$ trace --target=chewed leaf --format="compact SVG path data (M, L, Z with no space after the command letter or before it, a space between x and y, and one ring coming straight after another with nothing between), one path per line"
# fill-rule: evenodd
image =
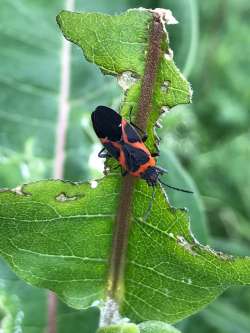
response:
M149 51L150 35L154 15L153 11L133 9L122 14L113 16L99 13L75 13L66 11L62 11L57 17L57 21L65 37L82 48L85 56L87 60L98 65L104 73L118 76L120 84L125 90L126 94L120 110L124 116L128 116L132 107L132 115L136 115L141 94L142 82L147 62L147 56ZM156 140L154 136L153 128L157 119L163 110L169 109L176 105L189 103L191 98L191 90L189 84L181 74L175 65L172 58L172 52L169 47L167 32L164 30L160 47L160 57L153 91L152 110L147 127L148 138L147 144L151 151L155 151ZM151 80L150 76L147 80Z
M114 16L98 13L78 13L63 11L57 16L57 21L66 38L81 47L87 60L96 64L106 73L115 75L127 71L131 71L139 75L143 75L144 71L149 34L148 33L152 18L150 13L146 11L130 10L123 14Z
M0 253L9 263L17 274L31 284L53 290L69 305L76 308L85 308L104 300L107 294L109 261L112 244L112 236L120 186L120 179L116 176L108 176L98 182L98 186L92 189L90 184L76 184L60 181L42 181L26 185L19 192L5 191L0 194L0 232L1 236ZM158 188L150 216L146 222L144 218L151 196L151 191L141 180L136 186L134 198L131 229L125 270L123 278L123 283L120 287L120 310L122 315L136 322L151 320L174 322L198 310L212 300L229 286L250 283L250 260L230 257L216 252L197 243L190 234L187 213L183 210L175 210L168 205L162 191ZM62 195L70 200L61 200Z

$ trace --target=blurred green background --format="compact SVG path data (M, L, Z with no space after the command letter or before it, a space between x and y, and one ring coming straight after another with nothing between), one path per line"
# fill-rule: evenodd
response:
M160 147L162 154L159 163L170 170L169 183L177 186L197 186L196 194L192 198L186 194L169 191L170 202L177 206L190 208L192 231L201 242L210 245L216 249L238 255L250 255L250 144L250 115L249 111L250 99L250 9L249 0L214 0L208 1L178 0L140 1L76 0L75 11L98 11L113 14L135 7L155 8L160 7L171 9L180 24L168 28L171 46L174 51L176 63L191 83L194 91L192 105L178 107L162 119L163 128L157 131L162 139ZM15 187L23 183L46 178L52 178L54 174L55 140L58 117L58 108L61 74L60 62L62 47L62 37L55 21L56 14L67 5L62 0L0 0L0 187ZM71 62L70 114L67 133L64 178L73 181L87 180L101 175L101 165L96 158L99 145L90 125L90 112L100 103L117 109L121 100L121 92L115 78L103 76L96 66L87 63L78 47L72 46ZM250 333L250 288L242 287L229 290L204 310L177 324L183 332ZM43 333L46 326L47 318L47 292L27 285L18 279L4 263L0 261L0 322L7 312L22 322L23 333ZM75 332L94 333L97 326L98 310L76 311L59 302L58 311L58 333Z

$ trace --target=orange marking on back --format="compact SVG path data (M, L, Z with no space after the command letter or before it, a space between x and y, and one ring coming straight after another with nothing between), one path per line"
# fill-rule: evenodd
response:
M122 138L125 143L130 144L128 140L127 133L126 135L125 128L127 124L127 121L124 119L123 118L121 123L122 133Z
M127 121L123 118L121 123L122 127L122 139L124 143L128 144L134 148L142 150L148 155L149 159L147 162L141 165L140 166L138 170L134 172L130 172L128 168L127 167L126 162L125 155L122 149L122 144L118 142L108 140L108 138L101 138L100 140L103 144L107 143L111 143L115 148L119 149L120 153L120 155L118 161L122 168L126 170L131 175L136 177L140 177L148 168L153 167L157 164L155 160L151 155L150 151L148 149L142 141L138 141L133 143L129 142L127 135L124 129L127 124Z
M129 172L130 175L131 173L131 175L136 177L140 177L142 173L144 173L148 168L153 167L156 165L156 162L154 158L152 157L150 157L149 161L146 163L141 165L137 171L133 172Z

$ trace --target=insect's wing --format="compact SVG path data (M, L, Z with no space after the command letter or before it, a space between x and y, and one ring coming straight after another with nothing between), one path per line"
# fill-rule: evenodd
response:
M121 146L124 153L125 159L126 164L128 171L132 172L136 172L140 167L142 165L148 162L149 160L149 156L144 150L137 148L134 147L128 144L125 144Z
M100 138L106 138L111 141L118 141L121 139L122 133L121 125L122 121L122 117L115 111L112 109L105 106L98 106L92 114L91 116L93 127L97 136Z
M129 143L142 142L141 136L138 133L134 127L125 120L123 120L123 138L126 143Z

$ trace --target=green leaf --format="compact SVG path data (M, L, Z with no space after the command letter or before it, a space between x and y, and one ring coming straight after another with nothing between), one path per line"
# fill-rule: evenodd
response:
M42 181L24 186L20 194L9 191L2 192L0 196L1 217L0 230L2 236L0 252L19 276L34 285L54 290L65 302L76 308L86 308L97 300L104 300L107 289L108 264L112 240L113 218L116 210L120 179L111 175L99 181L97 187L93 188L88 184L73 184L60 181ZM133 225L129 238L127 261L121 298L121 314L136 322L150 319L174 322L198 310L212 300L229 286L250 283L250 263L249 259L227 257L197 243L190 234L187 214L183 211L170 208L163 193L158 189L149 219L145 222L144 218L152 192L143 181L137 183L133 212Z
M132 115L136 115L138 108L138 103L141 92L141 87L148 53L150 33L152 27L153 15L150 11L132 9L120 15L113 16L97 13L77 13L62 11L57 17L57 21L65 37L82 48L84 55L88 61L95 63L105 74L118 75L119 82L126 92L124 101L121 106L121 111L124 116L129 114L132 106ZM155 151L154 125L162 111L171 108L175 105L189 103L191 96L191 91L188 82L184 79L175 65L171 57L171 53L166 32L164 32L161 44L161 52L160 59L157 70L157 74L153 90L152 109L147 128L148 139L147 144L151 151Z
M148 40L148 35L145 30L147 26L151 23L152 15L146 11L130 10L121 15L114 16L97 13L76 13L63 11L58 15L57 20L60 27L67 38L81 47L84 51L85 57L90 61L96 64L106 73L115 74L130 70L142 76L144 72L145 56L145 52L147 48Z

